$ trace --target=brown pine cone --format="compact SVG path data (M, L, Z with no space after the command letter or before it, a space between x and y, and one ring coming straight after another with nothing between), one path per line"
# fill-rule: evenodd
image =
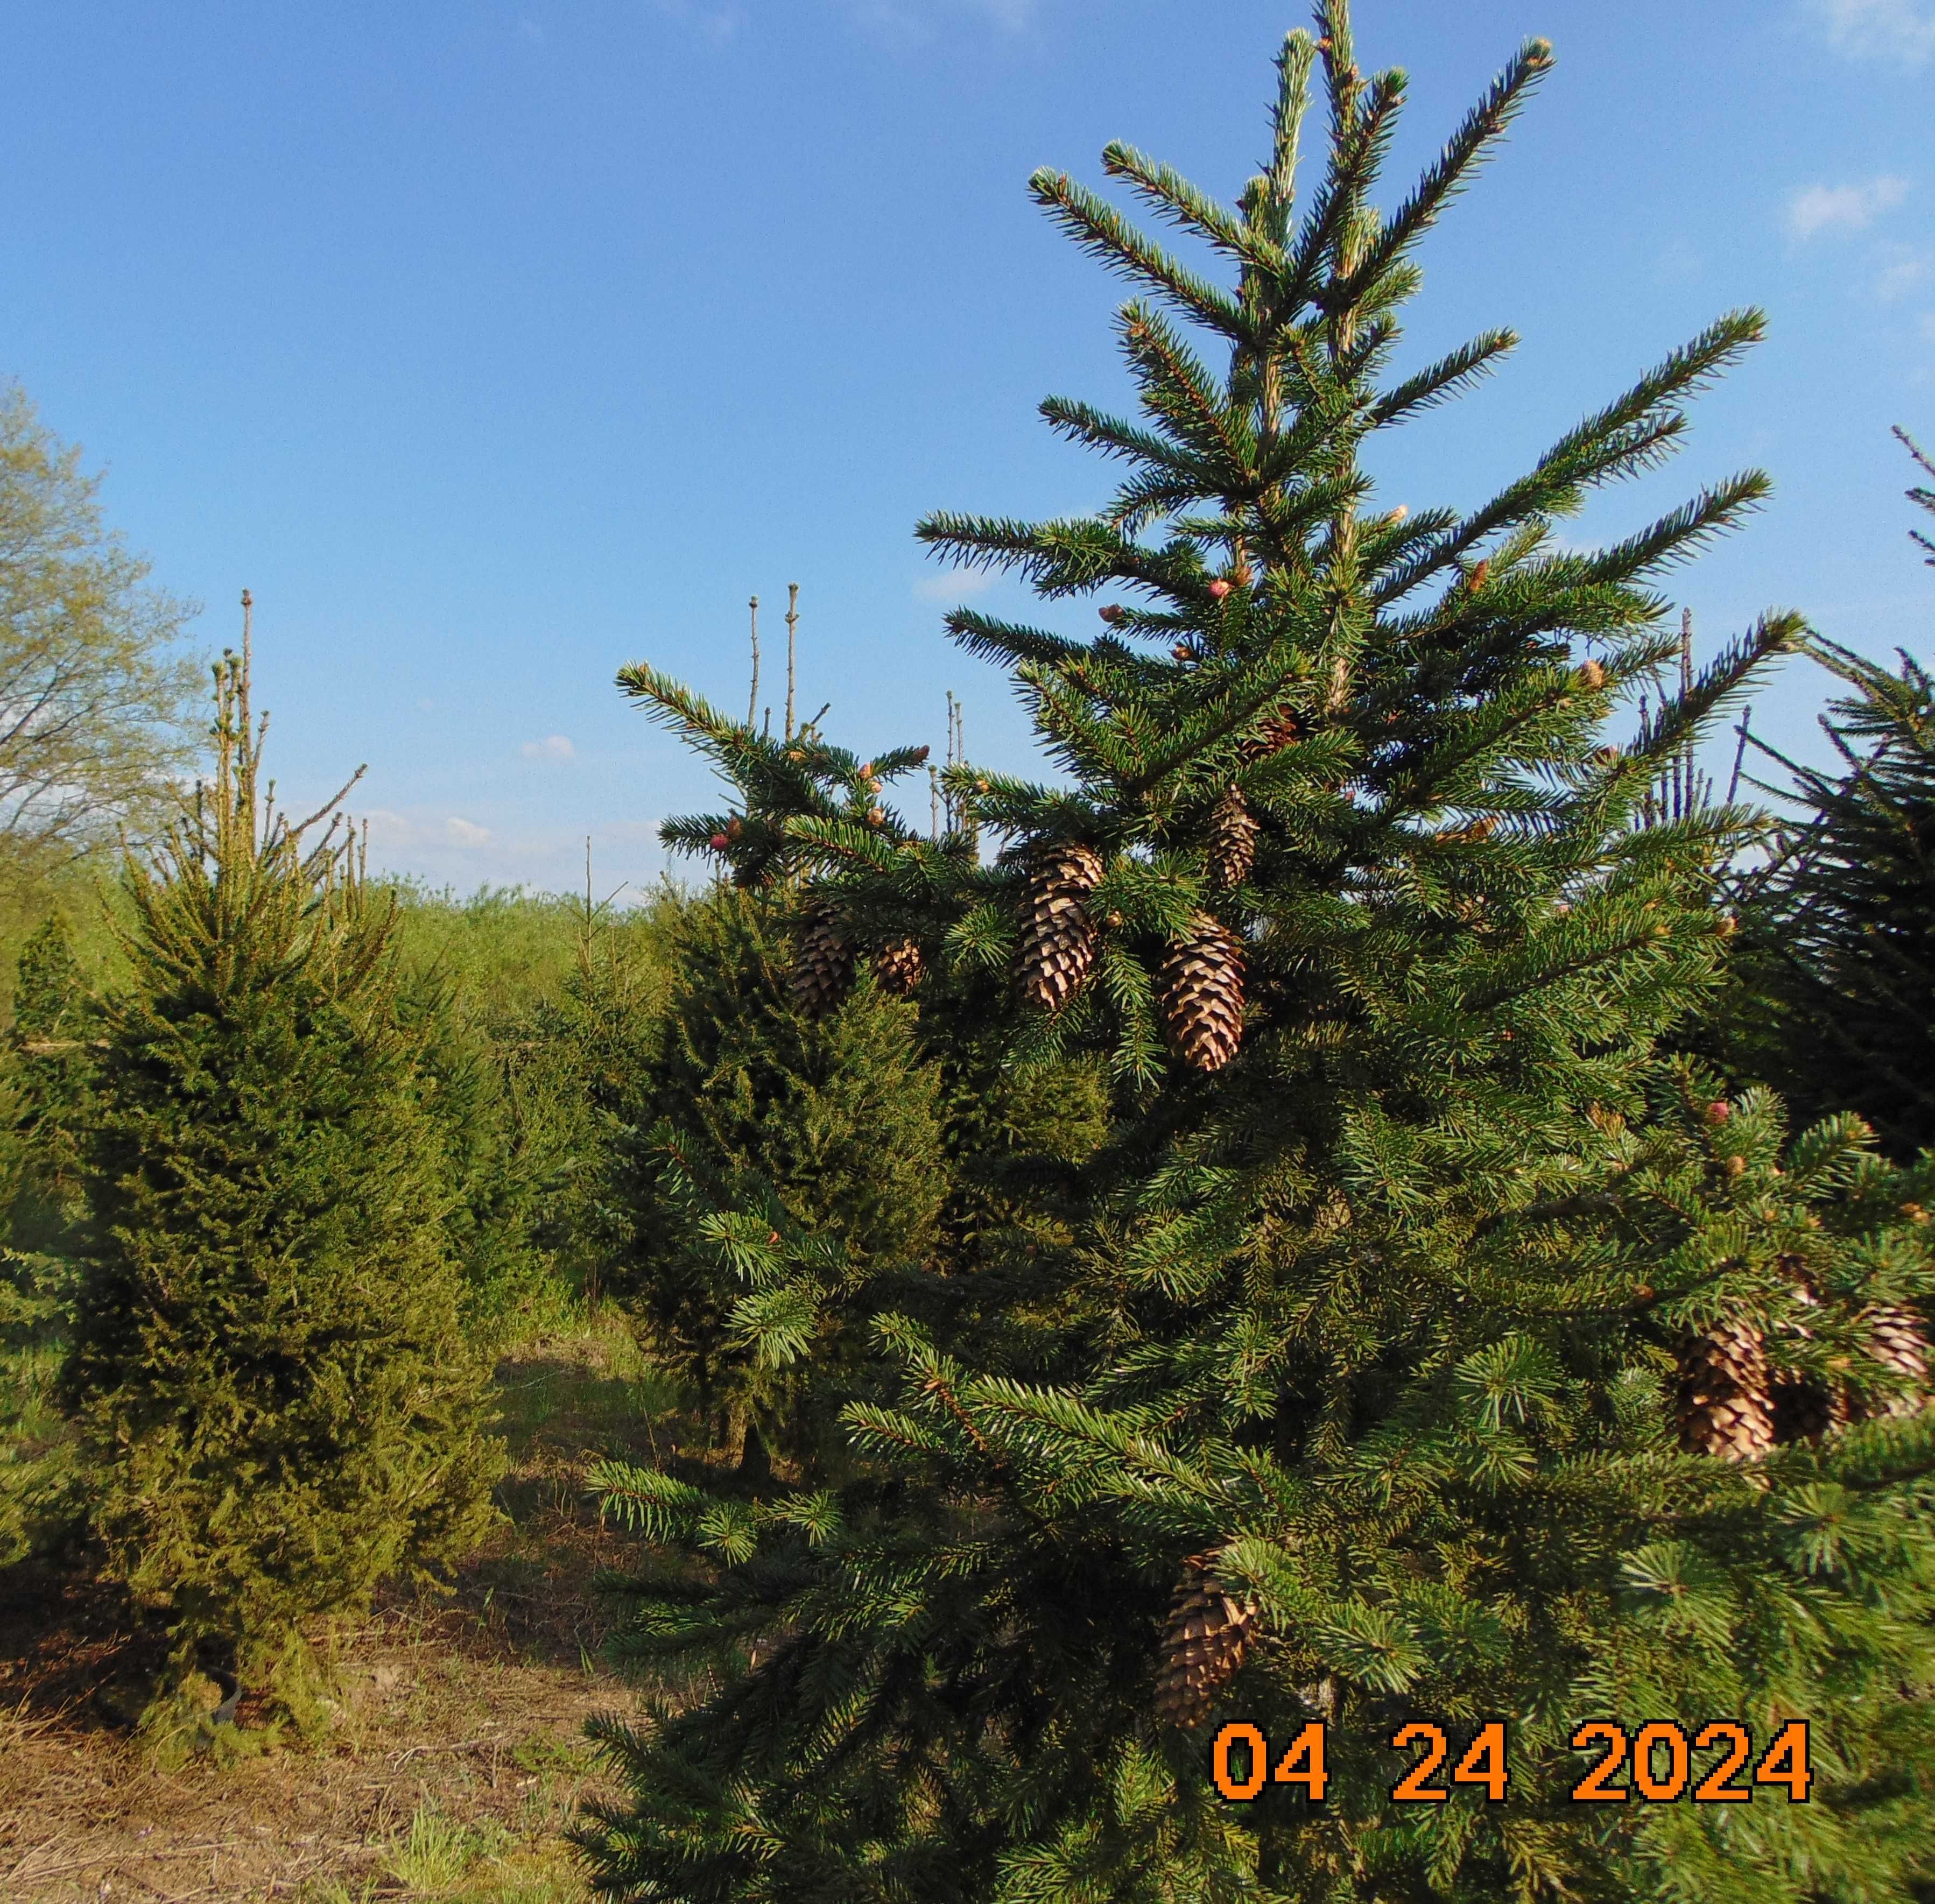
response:
M1882 1305L1867 1312L1868 1353L1900 1385L1874 1412L1891 1416L1913 1414L1926 1405L1928 1397L1928 1340L1921 1319L1914 1311L1896 1305Z
M1254 733L1242 743L1239 751L1245 761L1258 759L1275 754L1303 738L1303 729L1300 718L1286 703L1263 719Z
M873 960L873 970L883 988L895 995L905 998L913 995L924 974L924 958L919 940L910 936L889 942L877 950Z
M1158 988L1164 1027L1173 1049L1185 1063L1207 1073L1218 1070L1236 1055L1242 1036L1244 964L1242 947L1234 936L1208 914L1198 914L1191 937L1171 946L1158 975Z
M1070 842L1052 844L1037 850L1023 905L1019 949L1020 984L1025 997L1037 1009L1051 1014L1061 1011L1087 981L1098 952L1097 931L1084 902L1103 875L1102 857L1086 844Z
M1734 1462L1750 1460L1765 1453L1775 1443L1764 1338L1759 1328L1745 1323L1722 1323L1707 1333L1689 1338L1681 1345L1675 1409L1683 1444L1689 1450Z
M1154 1703L1159 1719L1182 1727L1194 1727L1209 1715L1216 1694L1239 1670L1257 1619L1254 1607L1229 1592L1213 1574L1214 1555L1197 1555L1185 1561L1161 1639Z
M810 1015L817 1016L841 1003L851 985L855 969L855 952L836 915L826 906L815 904L802 916L794 964L788 982L793 1003Z
M1217 886L1227 891L1241 886L1248 877L1254 864L1260 825L1238 788L1233 785L1227 789L1210 817L1206 855L1210 878Z

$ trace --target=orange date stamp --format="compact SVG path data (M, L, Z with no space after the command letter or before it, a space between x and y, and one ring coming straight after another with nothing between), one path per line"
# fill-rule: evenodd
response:
M1771 1734L1758 1751L1750 1727L1732 1720L1709 1721L1690 1727L1672 1720L1652 1721L1632 1728L1609 1720L1580 1724L1568 1740L1573 1749L1595 1760L1568 1791L1571 1802L1584 1803L1750 1803L1761 1788L1783 1788L1791 1803L1808 1803L1813 1782L1808 1721L1794 1719ZM1502 1720L1454 1734L1433 1721L1414 1721L1398 1727L1387 1742L1393 1750L1412 1755L1411 1763L1390 1788L1396 1803L1449 1803L1457 1788L1470 1788L1491 1805L1508 1802L1511 1779L1508 1730ZM1232 1803L1254 1803L1270 1785L1291 1786L1312 1804L1324 1802L1330 1779L1326 1722L1318 1719L1273 1745L1255 1724L1236 1721L1221 1726L1210 1749L1210 1776L1221 1797Z

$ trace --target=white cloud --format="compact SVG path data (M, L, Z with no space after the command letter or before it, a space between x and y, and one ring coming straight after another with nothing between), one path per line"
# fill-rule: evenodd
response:
M925 577L914 583L913 592L918 600L952 603L972 599L992 590L1001 578L986 570L965 570Z
M1880 302L1893 302L1908 295L1935 276L1935 252L1909 246L1891 245L1883 248L1879 254L1879 269L1873 293Z
M1825 231L1857 231L1867 228L1878 216L1900 204L1907 194L1907 180L1897 175L1882 175L1866 183L1840 186L1813 185L1799 190L1790 198L1786 219L1789 234L1804 241Z
M1913 71L1935 56L1935 15L1924 0L1808 0L1807 11L1822 28L1830 47L1849 58L1878 60Z
M575 756L575 746L569 738L562 735L554 734L542 739L524 742L520 752L527 759L569 759Z
M452 843L466 847L480 846L489 843L494 837L491 830L460 817L452 816L445 821L445 835Z

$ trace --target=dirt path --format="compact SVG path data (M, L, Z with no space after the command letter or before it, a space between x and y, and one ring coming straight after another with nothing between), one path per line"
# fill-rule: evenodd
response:
M582 1800L602 1784L581 1727L593 1712L626 1712L632 1701L598 1655L611 1616L589 1589L594 1570L623 1561L624 1546L590 1512L581 1484L587 1459L609 1451L648 1454L663 1399L639 1379L622 1338L604 1334L542 1344L510 1359L498 1371L514 1465L500 1496L506 1519L447 1600L394 1598L334 1640L336 1711L328 1735L315 1746L271 1744L225 1766L204 1757L174 1772L159 1769L131 1734L110 1693L131 1640L113 1601L91 1586L19 1568L0 1575L0 1899L5 1904L77 1904L80 1899L236 1901L288 1897L309 1904L430 1895L485 1904L562 1904L586 1896L574 1856L560 1836Z

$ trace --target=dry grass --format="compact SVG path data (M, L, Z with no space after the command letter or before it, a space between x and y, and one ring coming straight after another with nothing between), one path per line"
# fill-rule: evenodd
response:
M239 1755L164 1770L130 1730L125 1685L140 1666L142 1641L113 1597L88 1584L23 1567L0 1574L0 1897L10 1904L69 1904L104 1899L215 1901L287 1898L310 1904L429 1896L487 1904L560 1904L587 1895L562 1831L600 1774L580 1731L587 1716L630 1703L598 1658L608 1617L589 1589L594 1569L622 1560L622 1543L590 1511L581 1488L587 1457L617 1450L651 1456L672 1399L644 1379L623 1336L605 1330L530 1347L499 1370L513 1465L501 1496L506 1520L446 1599L397 1596L328 1641L335 1673L332 1724L317 1744L267 1744L245 1699Z

